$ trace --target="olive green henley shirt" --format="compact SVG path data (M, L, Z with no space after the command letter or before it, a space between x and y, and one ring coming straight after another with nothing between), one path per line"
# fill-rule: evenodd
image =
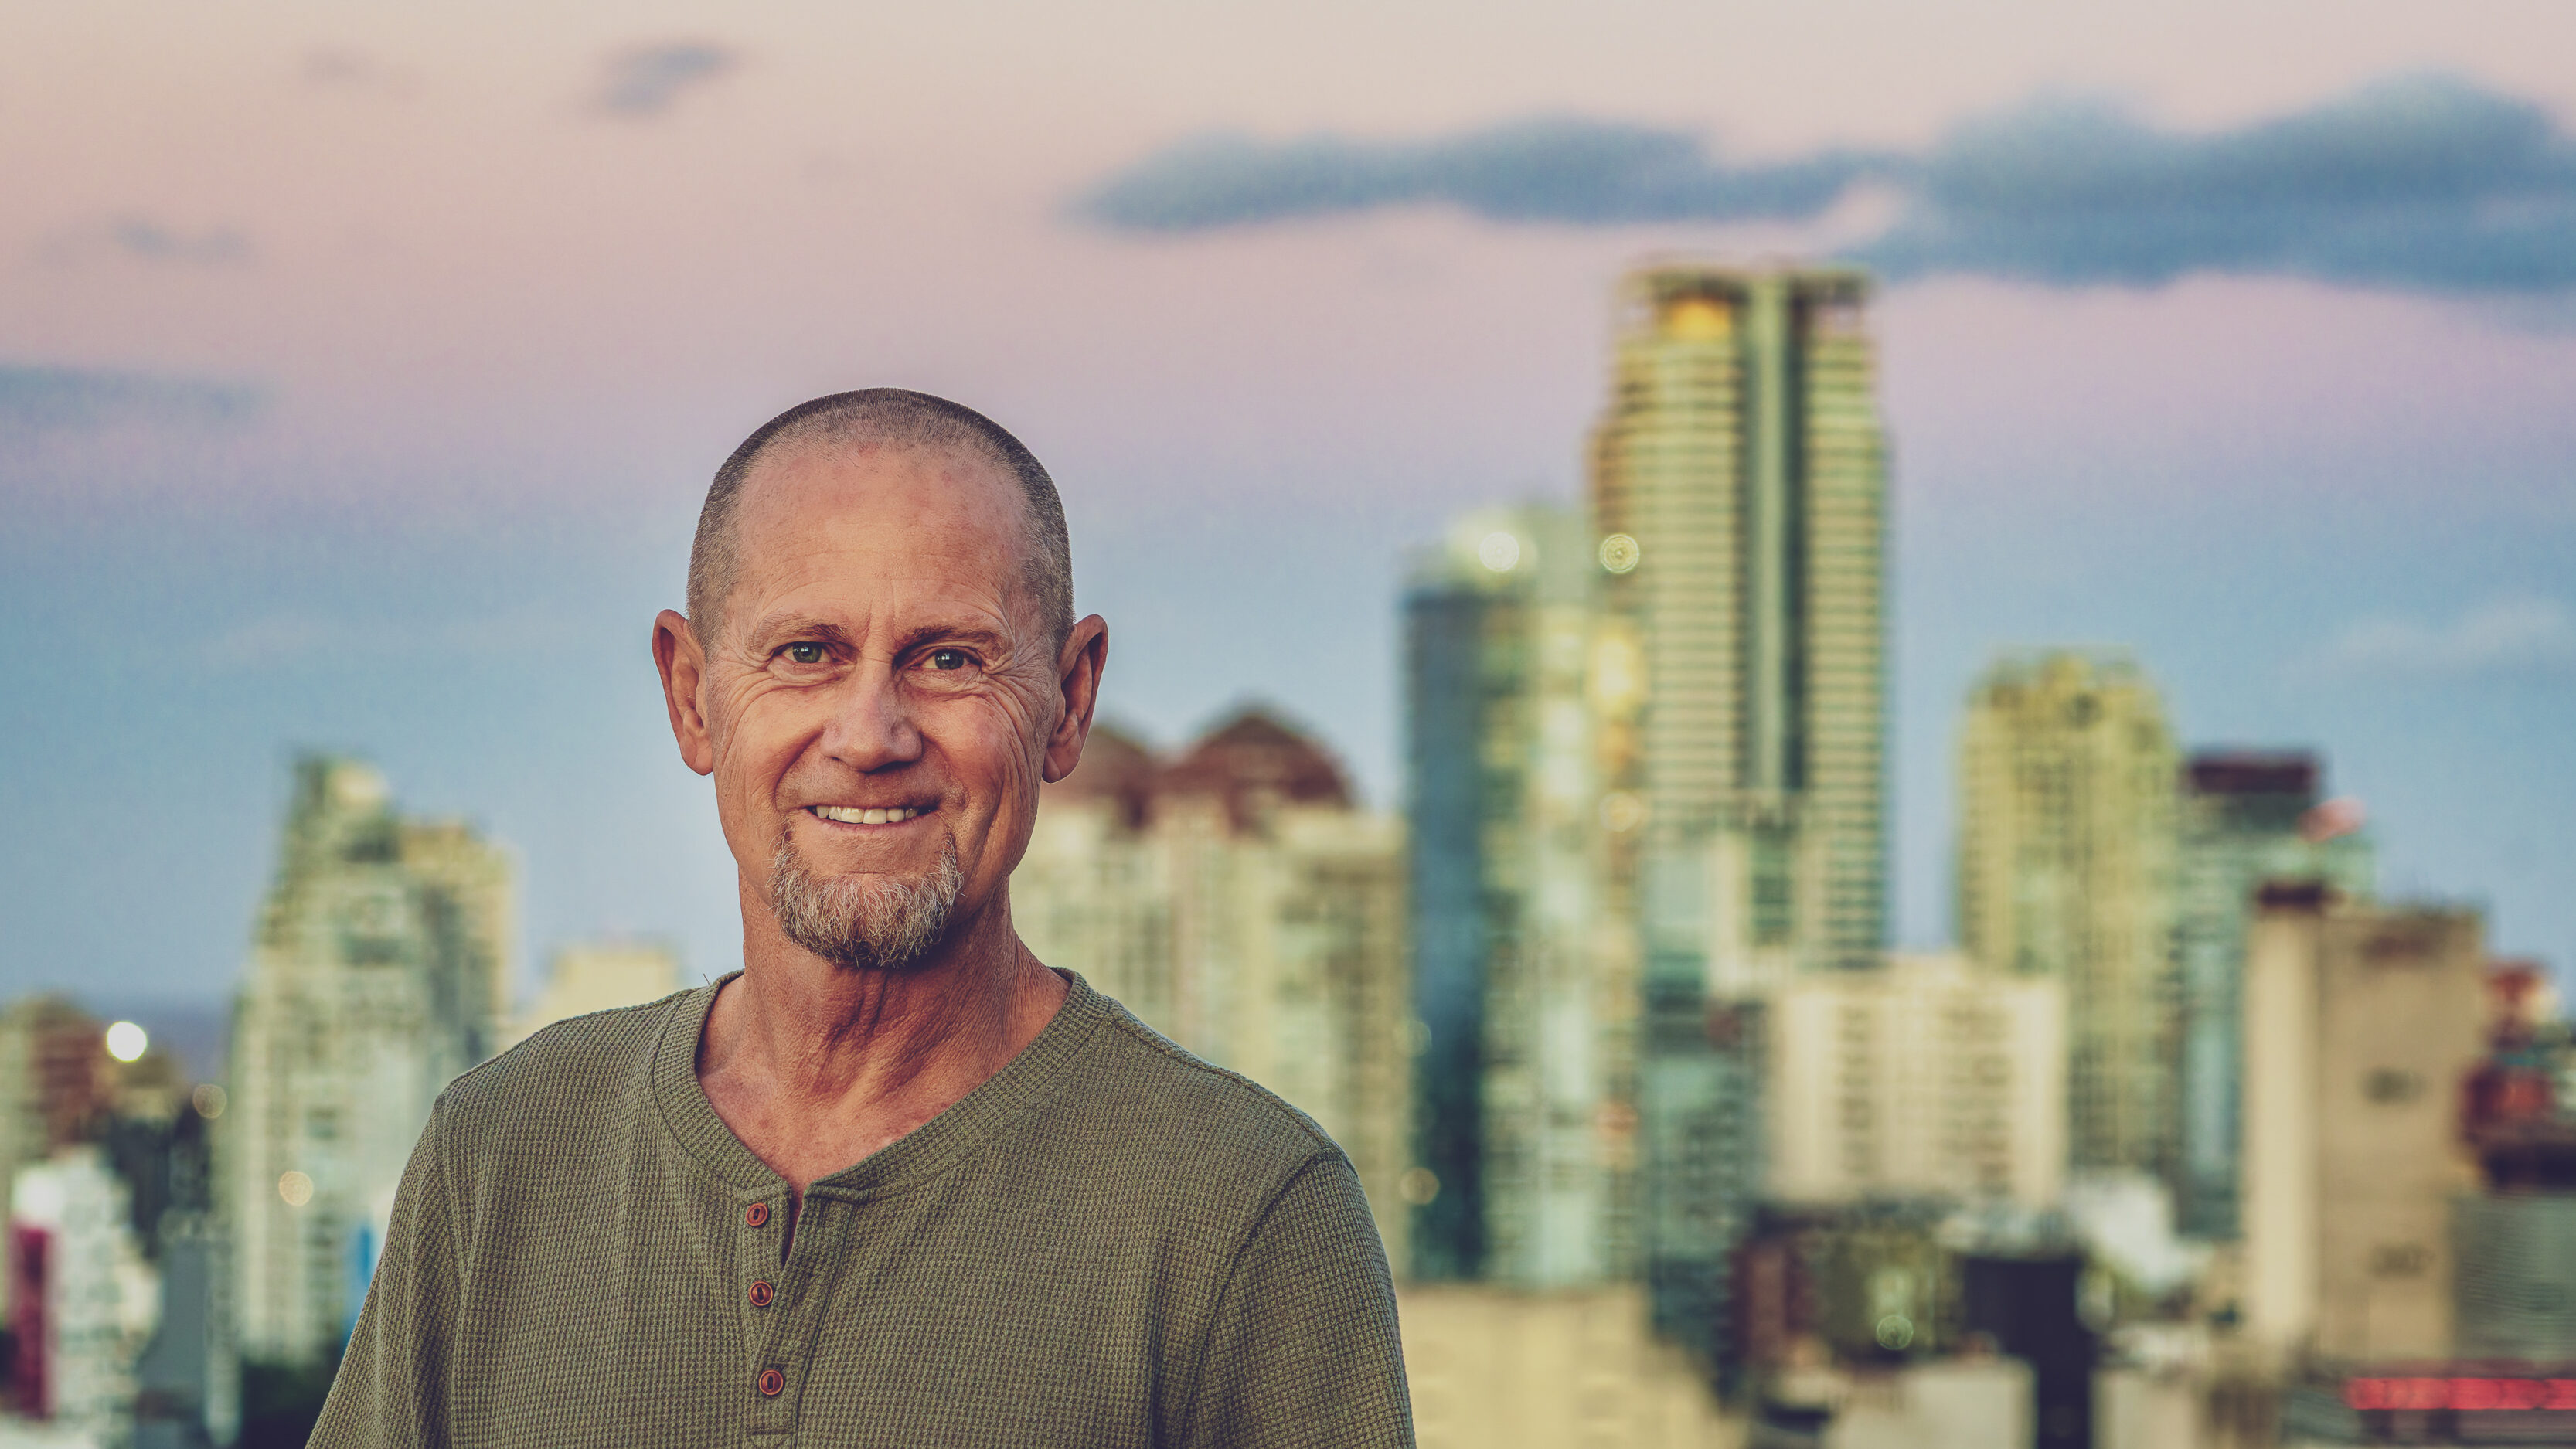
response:
M1310 1119L1245 1079L1194 1060L1077 978L1054 1020L999 1073L922 1127L809 1189L789 1240L787 1185L731 1135L695 1076L700 1034L718 986L559 1024L452 1083L435 1108L401 1184L383 1256L312 1443L324 1446L893 1446L1387 1446L1413 1443L1392 1288L1380 1243L1349 1160Z

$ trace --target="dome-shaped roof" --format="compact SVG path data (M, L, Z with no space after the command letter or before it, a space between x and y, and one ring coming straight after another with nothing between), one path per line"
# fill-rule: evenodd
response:
M1156 794L1222 798L1236 829L1250 829L1257 823L1266 802L1349 808L1353 799L1339 763L1321 745L1259 706L1243 709L1201 738L1161 773Z
M1147 816L1159 766L1153 754L1142 742L1111 725L1095 722L1090 729L1077 767L1062 780L1044 787L1048 798L1113 801L1119 808L1120 819L1130 828L1141 827Z

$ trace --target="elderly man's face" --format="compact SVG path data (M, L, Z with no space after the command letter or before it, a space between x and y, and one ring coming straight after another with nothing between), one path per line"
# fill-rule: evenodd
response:
M932 895L953 894L959 915L975 914L1002 890L1029 837L1041 778L1061 778L1078 756L1100 659L1097 620L1086 620L1061 654L1019 583L1029 547L1018 486L987 461L961 451L791 445L763 463L746 485L736 522L738 569L717 636L692 649L666 624L658 643L683 756L714 779L722 825L751 897L770 902L793 940L849 964L902 964L904 941L836 954L811 936L832 930L801 913L900 911Z

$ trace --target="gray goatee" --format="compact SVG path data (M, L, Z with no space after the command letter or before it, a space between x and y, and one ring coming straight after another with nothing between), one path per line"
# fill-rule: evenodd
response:
M899 970L915 963L944 939L962 883L954 838L946 840L937 864L917 876L817 877L797 850L791 836L783 832L774 860L769 894L771 907L785 934L803 948L848 970Z

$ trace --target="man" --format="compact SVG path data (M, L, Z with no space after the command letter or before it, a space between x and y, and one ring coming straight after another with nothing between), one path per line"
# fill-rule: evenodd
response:
M1083 747L1107 651L1102 619L1072 620L1068 543L1054 485L1018 441L976 412L922 394L880 389L808 402L754 433L716 475L692 550L687 617L664 611L652 638L671 727L687 766L713 778L720 824L737 863L744 936L742 971L659 1003L560 1023L449 1087L407 1169L375 1279L314 1438L316 1445L1397 1446L1412 1439L1388 1270L1351 1165L1314 1123L1252 1084L1190 1058L1080 981L1037 962L1012 929L1007 878L1028 843L1040 785L1071 772Z

